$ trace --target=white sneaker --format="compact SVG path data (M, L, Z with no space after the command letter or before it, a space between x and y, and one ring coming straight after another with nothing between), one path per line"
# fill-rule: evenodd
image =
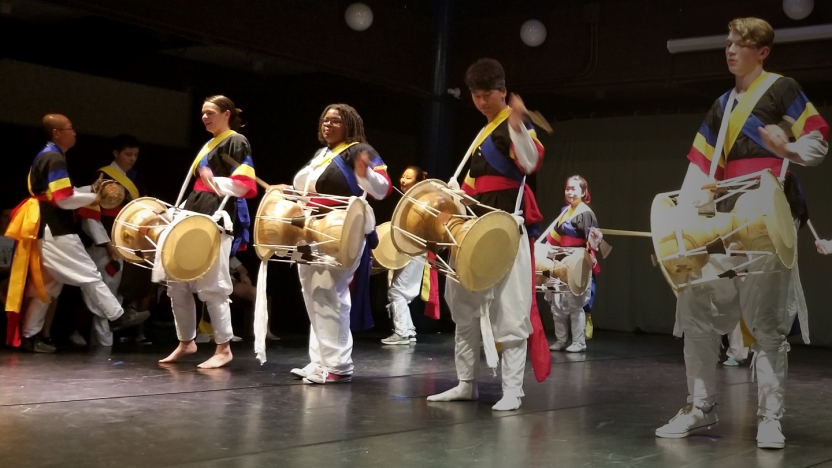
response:
M400 335L394 332L392 335L380 341L384 344L391 345L409 345L411 342L409 337L405 337Z
M573 342L570 346L565 349L566 352L573 353L583 352L586 351L586 345L582 345L576 342Z
M233 335L231 341L234 342L239 342L243 341L243 338L239 337L240 336Z
M552 351L561 351L565 349L567 347L565 342L557 341L548 348Z
M693 433L701 430L710 429L718 424L719 420L714 405L706 414L702 409L694 407L691 402L683 408L667 424L655 430L655 436L663 438L683 438Z
M758 421L757 444L758 448L767 449L783 449L785 445L785 438L779 420L771 419L764 417L760 417Z
M320 370L315 364L311 363L302 368L295 368L291 369L290 373L295 377L299 379L304 379L309 375L317 372Z
M417 342L417 339L415 334L409 336L409 341L414 343Z
M69 337L68 339L70 343L76 346L85 347L89 344L87 342L79 332L76 329Z

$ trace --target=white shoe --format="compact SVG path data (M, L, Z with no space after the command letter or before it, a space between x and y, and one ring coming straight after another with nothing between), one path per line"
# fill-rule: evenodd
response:
M240 342L244 339L238 336L233 335L231 341L232 342Z
M725 366L732 367L737 367L741 364L739 362L731 358L727 358L722 364Z
M417 339L415 334L409 336L409 341L412 342L417 342Z
M552 351L561 351L565 349L566 347L566 343L561 341L557 341L548 348Z
M667 424L655 430L655 436L663 438L683 438L693 433L701 430L710 429L718 424L719 420L714 405L706 414L702 409L694 407L691 402L683 408Z
M566 352L573 353L583 352L586 351L586 345L582 345L576 342L573 342L570 346L565 349Z
M393 345L409 345L411 341L408 337L402 336L396 333L394 333L388 337L381 340L382 344Z
M783 449L785 445L785 438L779 420L771 419L764 417L760 417L758 422L757 443L758 448L767 449Z
M303 379L307 377L311 374L321 371L316 364L311 363L302 368L295 368L291 369L290 373L295 377L299 379Z
M427 401L432 402L466 401L477 400L478 398L478 392L476 380L469 381L460 381L458 385L455 387L439 394L432 395L427 397Z
M87 342L79 332L76 329L69 337L68 339L70 343L76 346L85 347L89 344Z
M521 399L517 397L504 395L492 408L492 410L497 411L510 411L519 409L521 405Z

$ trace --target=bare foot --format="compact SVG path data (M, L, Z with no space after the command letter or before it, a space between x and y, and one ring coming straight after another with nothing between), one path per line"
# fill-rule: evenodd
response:
M230 348L230 342L222 344L218 344L215 353L211 358L197 366L198 368L207 369L219 368L229 363L233 358Z
M193 340L186 342L180 342L177 348L167 357L157 362L164 363L175 362L181 358L187 355L193 354L197 351L197 347L194 341Z

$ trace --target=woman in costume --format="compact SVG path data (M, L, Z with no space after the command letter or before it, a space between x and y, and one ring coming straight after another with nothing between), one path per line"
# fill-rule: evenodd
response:
M371 320L368 301L370 264L369 250L376 246L378 241L374 231L375 222L372 209L366 204L367 221L365 231L364 254L353 264L338 268L308 264L298 264L298 271L304 299L311 324L309 343L310 363L304 367L292 369L291 373L305 382L318 384L350 382L354 368L352 358L353 339L350 331L351 323L359 329L363 320ZM348 197L366 194L379 201L390 194L392 186L383 161L374 148L367 143L362 119L354 108L345 104L333 104L326 107L319 120L318 139L325 146L318 151L309 163L298 172L293 181L294 189L303 193ZM318 203L326 203L326 198L320 198Z
M410 302L419 294L422 288L425 267L425 255L411 260L406 266L393 272L388 291L388 309L393 319L394 331L392 335L380 341L384 344L393 345L406 345L416 341L416 330L411 317L409 306ZM428 174L416 166L409 166L402 175L400 181L401 192L405 193L416 183L426 179Z
M582 295L575 295L570 292L560 293L546 292L545 296L551 307L555 326L556 342L549 348L554 351L581 352L586 350L585 336L586 314L591 309L595 294L595 275L600 272L595 253L598 249L602 237L595 214L588 206L591 198L586 180L577 174L568 178L566 182L565 195L567 205L563 207L559 216L546 231L547 235L541 239L541 244L568 247L585 247L589 250L593 260L593 273L590 285ZM571 320L572 342L567 348L567 342L570 322Z
M197 349L195 342L197 327L197 319L194 294L204 301L210 316L216 350L212 357L197 367L204 368L217 368L225 365L232 360L230 345L233 335L231 323L229 296L233 290L229 266L230 257L244 246L248 236L248 209L244 199L255 197L257 193L256 181L250 145L246 137L236 132L241 126L240 111L226 96L212 96L205 100L202 107L202 120L205 127L213 136L200 151L190 170L199 176L185 202L184 209L214 217L225 230L221 237L221 246L218 259L203 277L187 283L169 282L168 290L180 345L160 363L174 362L186 355L195 353ZM220 207L225 196L230 197L221 212ZM224 155L234 160L233 165Z

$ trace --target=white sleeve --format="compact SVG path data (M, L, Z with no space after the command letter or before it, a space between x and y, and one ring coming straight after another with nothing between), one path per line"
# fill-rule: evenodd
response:
M523 126L520 131L515 131L510 124L509 129L510 136L514 149L517 160L525 173L528 174L532 173L538 165L539 155L537 147L528 130Z
M229 263L229 269L232 271L236 270L242 264L236 256L234 256L230 258Z
M91 204L95 201L97 195L93 193L90 186L84 186L84 187L73 188L73 194L66 198L56 202L56 204L59 208L67 210L75 210Z
M677 201L677 206L689 206L702 201L702 186L711 183L709 175L704 173L696 164L690 163L681 188Z
M304 190L309 176L312 170L311 165L307 165L300 170L295 176L293 182L293 187L297 190L302 191Z
M219 192L219 196L226 196L241 197L249 192L248 188L237 182L229 177L214 177L214 182Z
M823 138L819 130L815 130L802 136L793 143L788 143L787 148L791 151L797 153L801 161L796 163L805 166L815 166L820 164L823 160L828 150L828 143Z
M375 199L380 200L386 197L390 185L388 179L368 166L365 177L361 177L356 174L357 179L359 186Z
M557 221L557 217L546 229L540 232L540 236L537 242L537 243L542 244L548 244L547 238L548 233L555 229Z
M84 218L82 222L82 229L93 241L95 245L100 245L110 243L110 238L102 223L98 220Z

